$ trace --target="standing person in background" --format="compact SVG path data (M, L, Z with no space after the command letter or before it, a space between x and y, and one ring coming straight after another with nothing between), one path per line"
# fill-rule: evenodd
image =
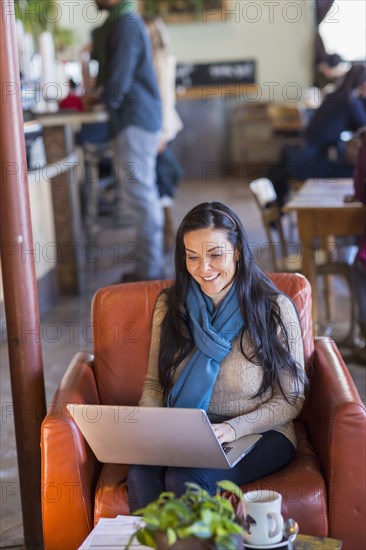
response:
M153 60L158 82L162 105L163 122L161 139L157 161L157 184L164 212L164 241L166 250L170 249L174 241L175 233L171 209L178 181L183 176L183 171L169 147L169 145L183 128L183 124L176 110L176 88L175 84L176 76L176 58L169 50L169 34L161 17L155 16L144 18L147 29L150 37L153 50Z
M354 283L356 290L358 309L357 316L360 332L360 338L359 345L356 346L354 352L358 359L366 365L366 222L363 234L361 239L358 253L353 267L354 279ZM360 141L353 178L354 182L354 190L355 192L354 199L366 205L366 126L359 131Z
M110 117L110 130L113 143L117 188L117 224L122 225L125 221L124 217L127 212L132 215L137 232L134 258L136 262L135 271L124 276L123 281L159 279L164 277L163 231L163 213L156 185L156 159L160 141L161 119L161 102L151 54L151 47L144 23L135 10L133 2L126 0L94 0L99 10L107 10L109 14L103 25L96 30L91 55L100 64L96 84L101 90L101 98L108 110Z

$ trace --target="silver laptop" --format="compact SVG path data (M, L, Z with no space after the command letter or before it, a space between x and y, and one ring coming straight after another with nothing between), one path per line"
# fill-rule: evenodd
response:
M222 446L216 436L205 411L198 409L137 407L121 406L68 404L67 408L99 461L104 463L139 464L184 467L197 467L229 469L250 451L260 439L262 435L249 435Z

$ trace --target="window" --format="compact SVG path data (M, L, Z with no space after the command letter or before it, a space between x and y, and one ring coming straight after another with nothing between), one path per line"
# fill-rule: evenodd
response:
M363 0L336 0L332 6L324 20L320 25L320 31L327 53L337 53L346 61L364 61L366 58L366 2Z

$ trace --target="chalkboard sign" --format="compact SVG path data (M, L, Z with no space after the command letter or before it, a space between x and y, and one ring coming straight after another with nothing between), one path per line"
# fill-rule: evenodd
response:
M176 74L176 84L177 88L183 87L187 89L197 87L208 85L243 84L250 84L255 83L255 61L246 61L237 61L219 62L203 64L178 64Z

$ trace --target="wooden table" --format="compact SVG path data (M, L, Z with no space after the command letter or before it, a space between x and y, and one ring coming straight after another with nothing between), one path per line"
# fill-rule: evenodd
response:
M342 546L342 542L335 539L325 538L321 538L304 535L299 534L296 539L294 543L292 544L293 550L341 550Z
M302 272L308 279L313 289L316 289L316 271L313 244L315 236L325 239L330 236L340 236L361 235L366 224L366 206L359 202L344 202L345 195L353 195L353 179L308 179L294 197L282 207L284 212L297 212L299 237L302 248ZM317 300L317 293L313 292L313 321L316 322L318 317Z
M136 530L139 518L135 516L118 516L114 518L101 518L85 540L81 545L78 550L120 550L126 546L131 536ZM342 542L338 540L329 538L322 537L322 538L299 534L294 542L281 547L288 550L341 550L342 546ZM135 537L130 550L148 550L148 547L141 545ZM246 548L244 543L243 550Z

